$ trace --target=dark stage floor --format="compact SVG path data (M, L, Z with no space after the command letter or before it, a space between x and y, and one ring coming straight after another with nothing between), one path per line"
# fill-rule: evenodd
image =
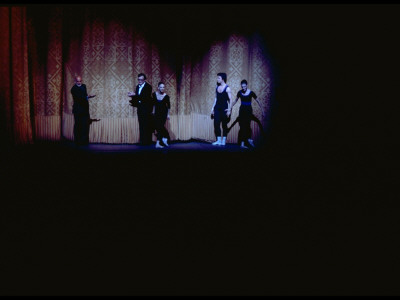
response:
M0 210L2 251L0 264L3 273L8 275L2 280L1 295L187 295L191 296L300 295L328 295L393 294L399 290L387 267L397 258L396 248L390 246L389 237L395 234L397 218L383 217L383 210L368 199L380 197L374 191L377 184L372 169L353 153L329 145L306 148L274 148L267 145L251 150L241 149L237 144L219 148L198 140L185 143L172 143L168 149L130 145L90 145L79 150L71 143L45 143L3 149L1 167L2 197ZM377 260L370 255L381 253L383 244L386 253Z
M69 149L75 149L95 153L125 153L132 152L130 153L141 152L165 152L163 153L172 152L211 152L219 151L236 152L238 151L243 152L247 152L257 149L255 148L242 148L237 144L233 144L229 143L224 146L214 146L211 142L207 142L195 140L188 141L174 141L169 144L169 147L160 148L156 148L154 143L148 146L144 146L137 144L100 144L92 143L87 146L82 146L77 148L72 142L64 142L59 146L63 146Z

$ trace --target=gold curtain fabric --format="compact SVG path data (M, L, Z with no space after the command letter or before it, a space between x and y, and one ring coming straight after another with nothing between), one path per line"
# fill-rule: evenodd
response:
M119 17L117 10L105 15L92 8L83 8L77 13L71 8L55 7L39 13L29 13L25 7L2 7L0 11L1 39L6 42L1 44L1 95L7 130L17 143L27 143L36 140L59 140L63 137L73 140L72 98L70 91L76 75L81 75L89 93L98 95L90 100L90 117L102 120L91 124L90 143L136 143L140 139L136 109L129 105L127 93L135 89L138 73L144 72L154 91L159 81L163 81L171 100L170 120L165 124L173 140L188 140L192 138L209 141L215 140L213 122L210 118L210 110L215 97L216 77L217 72L226 72L234 99L240 88L240 80L247 79L250 89L256 93L265 113L269 110L271 94L271 71L266 57L263 38L256 33L242 34L233 32L225 38L212 41L206 50L196 55L178 53L174 48L174 43L161 43L145 30L127 18ZM230 131L227 142L237 142L239 124ZM252 121L253 139L260 139L260 130L256 123ZM184 43L185 39L172 24L168 30ZM265 125L258 105L253 103L254 115ZM240 102L234 107L231 124L238 115Z
M0 34L1 45L0 50L0 87L2 118L4 123L2 124L10 140L17 144L30 143L33 141L33 133L31 120L30 89L28 58L28 39L26 9L21 7L16 8L0 8L0 22L1 27Z

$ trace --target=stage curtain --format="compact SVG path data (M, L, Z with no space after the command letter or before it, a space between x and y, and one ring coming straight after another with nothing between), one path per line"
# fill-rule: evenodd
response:
M226 72L234 100L242 79L247 79L250 89L256 93L265 114L263 118L257 103L253 104L254 114L265 128L270 105L271 91L271 72L265 49L265 40L255 32L245 33L233 32L228 35L212 39L206 46L194 53L195 45L184 46L187 41L186 32L176 23L164 19L166 28L153 28L148 24L144 25L130 16L135 11L125 11L118 8L100 9L95 6L58 6L46 8L28 7L4 7L0 9L1 38L4 43L0 46L1 56L1 87L3 127L14 143L28 143L38 140L48 140L73 139L72 97L70 91L76 75L81 75L89 93L98 95L90 100L90 117L101 121L91 123L90 143L136 143L140 139L136 109L129 105L127 93L135 89L138 73L144 72L154 92L159 81L163 81L171 100L170 120L165 124L173 140L188 140L192 138L208 141L215 140L213 122L210 118L210 110L215 97L216 77L217 72ZM239 123L233 127L228 136L228 142L237 142ZM258 140L261 135L259 125L252 121L253 139ZM234 108L230 125L237 118L240 102Z
M28 29L26 8L22 7L0 7L0 70L0 86L2 125L3 137L12 143L18 144L33 143L33 132L31 115L35 114L31 111L31 82L29 78L28 51Z

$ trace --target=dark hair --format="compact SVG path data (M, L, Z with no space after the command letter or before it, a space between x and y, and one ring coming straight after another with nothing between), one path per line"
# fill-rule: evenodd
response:
M246 85L248 84L247 81L247 79L246 81L245 79L241 81L241 85L243 84L247 84Z
M145 74L144 73L140 73L139 75L138 73L138 78L142 76L143 76L145 80L147 78Z
M217 76L219 76L223 79L226 84L227 82L227 74L225 73L218 73Z
M164 82L160 81L158 84L158 88L161 84L164 84L165 86Z

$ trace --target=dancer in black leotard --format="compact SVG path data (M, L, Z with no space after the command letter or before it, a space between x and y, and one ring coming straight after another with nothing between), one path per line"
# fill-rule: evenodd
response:
M167 142L170 138L168 131L165 127L165 123L167 119L169 119L170 100L169 96L165 92L165 85L163 82L159 82L158 86L158 90L152 94L153 104L153 110L154 116L155 128L157 132L156 136L157 136L156 148L161 148L165 147L159 143L162 142L165 146L169 146Z
M236 98L232 104L232 108L237 102L240 97L241 101L241 105L239 111L239 126L240 126L238 143L241 143L241 147L246 148L250 146L254 147L253 139L252 141L251 136L251 130L250 123L252 119L253 115L252 105L252 99L254 99L258 104L262 112L262 110L262 108L259 102L255 93L247 88L247 83L246 79L241 81L242 90L238 91ZM262 114L264 115L263 111Z
M211 115L213 115L214 121L214 130L217 141L211 144L216 145L225 145L228 131L227 124L228 124L231 112L231 103L232 99L230 87L226 84L227 78L226 73L217 73L217 84L215 101L211 110ZM221 136L221 122L222 124L222 139Z

